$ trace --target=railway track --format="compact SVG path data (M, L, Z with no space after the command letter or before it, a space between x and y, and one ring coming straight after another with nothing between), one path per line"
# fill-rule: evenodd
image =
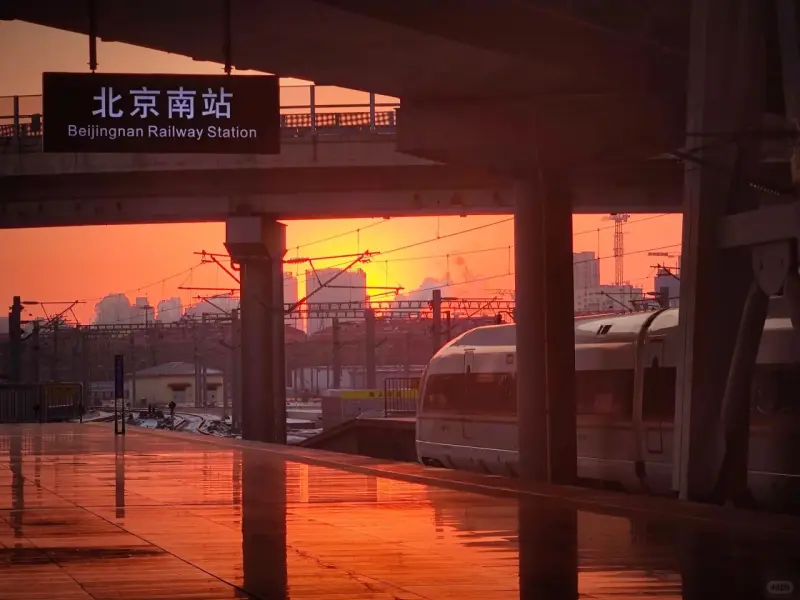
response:
M175 413L175 422L174 431L186 431L211 436L216 434L208 430L209 424L216 420L222 420L221 417L211 419L211 415L180 411ZM98 417L90 420L90 422L105 423L112 423L114 420L114 406L109 407L104 406L100 407L95 407L96 412L111 413L106 416ZM141 409L135 409L131 412L137 417ZM132 413L126 409L125 415L126 419Z

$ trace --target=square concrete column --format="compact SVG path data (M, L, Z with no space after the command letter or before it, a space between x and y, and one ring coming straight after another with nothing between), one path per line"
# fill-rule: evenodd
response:
M530 182L520 182L517 187L517 208L515 214L515 257L517 354L516 359L519 468L520 476L528 480L565 484L574 483L577 471L576 434L573 285L572 266L572 219L570 198L559 184L558 174L553 173Z
M262 217L230 217L226 224L226 247L231 256L240 266L241 375L242 397L242 438L248 440L276 443L286 443L286 429L283 278L283 259L285 252L285 224Z
M758 136L747 136L736 143L723 133L760 130L763 108L763 36L761 13L764 3L757 0L694 0L692 10L686 145L695 160L686 164L680 310L680 325L684 340L683 359L677 370L675 423L673 445L673 486L682 498L698 501L711 500L720 471L722 446L720 420L722 401L746 296L753 278L749 248L721 250L717 242L720 222L724 215L758 207L755 192L746 182L759 164ZM710 132L720 132L720 140L709 137Z

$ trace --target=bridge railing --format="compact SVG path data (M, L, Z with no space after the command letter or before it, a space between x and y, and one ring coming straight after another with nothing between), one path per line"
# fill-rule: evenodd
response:
M297 138L319 135L323 136L357 132L380 134L393 133L395 125L395 111L399 106L399 101L394 98L330 86L281 86L281 118L282 136L290 138ZM21 95L17 96L0 96L0 151L12 147L22 151L40 149L38 140L42 135L45 122L41 95Z

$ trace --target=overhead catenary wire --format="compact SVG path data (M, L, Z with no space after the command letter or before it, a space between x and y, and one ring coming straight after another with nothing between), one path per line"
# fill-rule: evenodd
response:
M383 256L396 253L482 230L507 223L512 222L514 217L507 217L498 220L449 233L435 236L386 250L382 250L374 253L380 262L402 262L440 258L454 257L462 255L513 249L515 244L509 244L482 249L462 251L436 255L424 255L415 257L382 259ZM641 223L670 216L674 213L660 213L629 221L625 227L634 226ZM596 234L600 231L613 229L613 225L582 230L572 233L573 237L590 234ZM324 267L331 269L338 268L348 263L340 263ZM355 233L355 229L348 233Z
M448 233L442 235L437 232L437 236L428 238L376 253L378 256L398 253L411 249L482 230L513 221L513 217L506 217L494 221ZM500 251L512 251L515 244L504 245L485 248L408 257L398 257L388 258L383 260L388 270L388 264L392 262L403 262L429 260L440 258L451 258L463 255L470 255ZM184 275L191 275L196 269L204 264L209 264L201 261L192 266L149 283L133 287L120 293L126 294L143 291L158 285L164 286L166 282ZM296 249L310 246L354 234L358 234L362 231L389 222L390 219L382 219L366 225L293 247ZM634 226L639 223L670 216L672 213L660 213L629 221L628 226ZM588 234L595 234L602 230L613 228L613 225L574 232L573 237ZM78 299L82 302L97 302L103 300L108 295L100 297ZM324 268L335 269L346 265L346 263L335 264ZM168 308L161 312L166 313L176 309ZM497 275L496 277L507 276L511 274L507 271L504 275ZM123 320L133 320L139 317L134 316ZM195 305L190 302L184 309ZM599 260L611 257L598 257Z
M354 234L359 235L362 231L382 225L392 220L389 216L388 218L380 218L380 220L365 225L358 228L352 229L330 236L294 246L289 249L298 251L301 248L305 248L337 239Z
M459 281L450 281L413 290L415 292L421 292L473 284L489 281L502 278L515 276L515 270L511 270L503 273L475 277ZM680 243L671 244L647 248L626 252L624 256L642 254L644 253L675 248L680 246ZM185 311L205 302L200 299L197 301L184 306L168 308L158 312L163 314L177 310ZM589 259L575 262L572 264L579 264L590 262L615 258L614 255L607 255L598 257L594 259ZM132 321L139 318L138 314L129 317L116 320L106 324L121 324ZM214 295L210 298L217 298ZM637 280L647 278L637 278Z
M485 276L481 276L460 281L443 283L416 289L414 292L429 291L478 283L515 275L515 269L510 272L506 272L499 274ZM626 252L624 256L632 255L678 247L682 244L678 243ZM590 262L597 260L605 260L615 258L614 254L581 261L576 261L572 264L574 265Z

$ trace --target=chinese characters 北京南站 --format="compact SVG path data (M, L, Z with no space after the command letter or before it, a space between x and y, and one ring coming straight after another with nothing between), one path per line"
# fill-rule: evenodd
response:
M122 95L114 92L113 88L104 86L93 99L97 104L97 108L91 114L103 118L121 118L126 114L122 107L129 108L129 116L137 116L145 120L148 116L160 116L165 109L167 118L195 119L195 102L198 92L194 90L188 90L181 86L176 90L168 90L164 96L166 100L166 109L159 105L159 100L162 96L161 90L147 89L146 85L140 89L130 90L131 103L124 104ZM227 119L231 118L231 100L234 94L223 87L216 91L210 88L200 95L203 102L201 116Z

